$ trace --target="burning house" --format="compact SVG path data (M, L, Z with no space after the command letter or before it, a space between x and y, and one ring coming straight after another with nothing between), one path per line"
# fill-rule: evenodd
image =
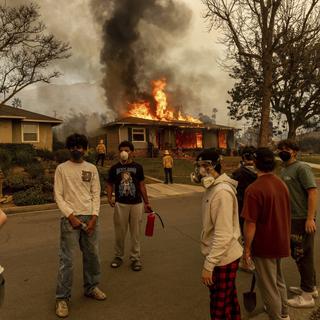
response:
M118 145L121 141L126 140L132 141L138 153L142 155L150 154L153 149L161 150L167 149L176 150L184 150L208 148L218 148L226 151L226 153L234 148L234 133L236 129L231 127L213 124L206 124L197 119L182 113L180 109L171 107L168 105L166 93L164 91L166 84L165 79L153 81L152 101L141 101L129 104L127 113L122 117L105 125L105 138L108 151L115 152L118 150Z

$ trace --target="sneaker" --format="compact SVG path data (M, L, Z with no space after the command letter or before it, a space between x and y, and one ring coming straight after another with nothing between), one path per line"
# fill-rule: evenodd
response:
M300 287L289 287L289 291L292 293L293 293L297 295L301 295L303 291ZM317 288L318 287L314 287L314 291L313 292L309 292L311 293L313 298L318 298L319 296L319 294Z
M131 267L133 271L141 271L142 267L142 265L140 261L138 260L134 260L133 262L132 260Z
M292 299L288 299L288 305L292 307L299 308L311 308L315 306L315 302L313 298L311 296L311 299L307 300L301 295L296 295L298 296L294 296Z
M63 318L68 317L69 313L67 301L65 300L56 300L56 315L61 318Z
M290 320L290 316L288 315L281 315L281 319L288 320ZM266 305L263 305L264 312L268 313L267 312L267 308Z
M117 257L115 257L112 261L110 265L112 268L117 268L121 266L123 262L121 258Z
M86 297L92 298L99 301L102 301L106 299L106 294L103 292L97 287L95 287L89 294L85 294Z

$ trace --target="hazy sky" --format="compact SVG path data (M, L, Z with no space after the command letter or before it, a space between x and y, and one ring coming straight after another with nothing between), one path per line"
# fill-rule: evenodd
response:
M39 0L34 2L38 3L41 8L42 19L47 26L48 30L52 32L60 39L69 42L72 47L72 57L65 61L56 63L55 68L63 72L63 76L53 81L55 85L66 85L87 83L99 87L102 77L100 61L100 51L102 46L101 37L101 25L95 22L89 5L91 0ZM181 1L188 5L193 13L191 25L185 37L169 50L167 58L180 63L188 70L189 75L185 80L192 90L191 78L196 79L198 75L208 75L208 81L199 93L203 98L203 105L196 106L194 110L187 110L196 115L200 111L211 115L211 111L214 106L219 110L217 120L220 124L235 124L228 120L226 106L227 90L231 88L232 83L228 76L218 65L218 59L224 57L224 48L217 44L217 38L214 32L208 33L208 27L202 17L204 8L200 0L175 0ZM39 112L40 106L45 105L45 97L41 96L41 86L31 87L25 92L21 94L21 98L25 104L32 103L34 107L27 107ZM89 108L98 111L102 111L107 108L104 99L103 90L97 89L96 94L91 103L95 105ZM27 0L7 0L7 4L27 3ZM48 100L46 104L49 109L56 108L53 102ZM79 100L85 94L82 90L79 94ZM58 98L59 105L66 103ZM85 112L85 106L81 106L80 110ZM191 73L195 77L190 77Z

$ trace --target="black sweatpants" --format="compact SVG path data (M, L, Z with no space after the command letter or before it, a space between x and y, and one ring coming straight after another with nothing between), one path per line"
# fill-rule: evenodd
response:
M301 282L300 286L302 290L306 292L310 292L314 291L314 286L316 286L316 275L314 263L314 238L315 234L313 233L310 234L305 231L305 227L306 219L292 219L291 228L291 254L297 265L300 274Z

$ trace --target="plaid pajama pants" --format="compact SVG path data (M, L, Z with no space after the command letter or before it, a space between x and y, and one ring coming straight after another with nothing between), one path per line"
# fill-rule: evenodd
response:
M210 293L210 312L212 320L241 320L240 308L237 296L237 292L235 284L236 276L238 268L239 260L237 260L227 265L215 267L213 274L213 285L209 287Z

